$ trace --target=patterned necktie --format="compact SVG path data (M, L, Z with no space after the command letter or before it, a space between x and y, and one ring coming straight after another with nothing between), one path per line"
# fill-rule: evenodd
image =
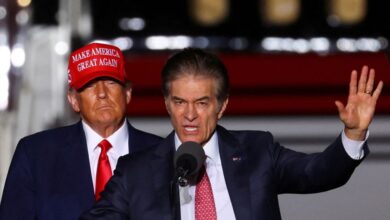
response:
M195 219L198 220L215 220L217 219L216 214L215 204L214 200L211 186L209 178L206 171L205 172L205 168L203 168L200 173L200 180L197 184L196 186L195 199Z
M112 172L107 154L107 151L113 146L105 139L103 139L97 146L101 147L101 151L98 162L98 165L96 177L96 185L95 196L96 200L99 200L101 191L103 191L105 185L112 175Z

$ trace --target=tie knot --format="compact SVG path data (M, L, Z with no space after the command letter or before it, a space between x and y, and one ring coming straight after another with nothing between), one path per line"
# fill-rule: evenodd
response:
M112 146L108 140L104 139L98 144L99 148L100 146L102 150L102 153L106 153Z

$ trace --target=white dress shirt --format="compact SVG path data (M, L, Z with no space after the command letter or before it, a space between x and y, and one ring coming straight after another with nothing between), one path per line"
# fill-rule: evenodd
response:
M206 166L206 171L209 177L213 193L217 215L217 219L226 220L236 220L229 194L227 188L223 172L220 155L219 154L217 131L213 135L210 139L203 147L207 157L205 162ZM181 218L183 220L195 220L195 193L196 185L189 185L185 187L179 187ZM348 155L353 159L360 159L364 156L363 145L365 141L355 141L347 138L344 132L342 132L342 143ZM177 150L181 143L176 133L175 136L175 146ZM366 138L368 137L368 132Z
M129 138L128 129L126 120L121 127L110 136L106 138L111 144L112 148L109 149L107 153L110 163L111 168L112 172L116 167L118 158L129 153ZM83 128L85 133L89 158L89 160L94 190L96 186L96 176L98 161L101 149L98 145L104 138L97 133L86 123L82 121Z

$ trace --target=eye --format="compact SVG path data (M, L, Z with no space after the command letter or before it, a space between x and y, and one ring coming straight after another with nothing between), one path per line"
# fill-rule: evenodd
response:
M108 85L115 85L118 83L114 80L107 79L106 81L105 79L105 83Z
M208 106L209 103L206 101L200 101L196 103L198 104L197 105L203 108Z
M87 83L87 84L83 86L82 90L89 89L93 88L95 85L95 83L93 82L89 82L91 83Z
M182 105L184 103L183 100L176 100L175 98L174 103L174 104L178 105Z

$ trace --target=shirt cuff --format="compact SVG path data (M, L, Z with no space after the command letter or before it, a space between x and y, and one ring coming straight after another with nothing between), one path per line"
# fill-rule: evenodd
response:
M367 131L364 141L358 141L350 139L346 136L345 132L343 129L341 140L342 138L342 143L347 153L351 158L355 160L359 160L363 158L364 157L364 153L363 146L366 141L367 140L369 135L369 131Z

